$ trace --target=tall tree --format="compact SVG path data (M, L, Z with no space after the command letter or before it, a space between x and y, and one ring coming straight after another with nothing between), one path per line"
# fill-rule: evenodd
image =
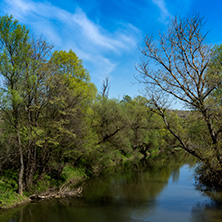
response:
M0 18L0 61L1 59L0 68L0 73L3 78L4 86L1 86L1 93L3 97L1 105L1 109L5 118L9 120L16 141L14 145L17 149L19 154L20 166L18 182L19 188L18 192L21 196L23 193L23 184L24 168L23 149L23 145L21 139L21 129L20 112L19 112L22 103L22 99L20 95L21 85L21 77L26 67L29 57L30 44L29 43L29 33L28 29L24 26L19 25L17 20L13 20L12 16L4 16Z
M221 77L217 75L211 74L209 79L208 69L211 59L211 48L206 42L206 34L204 31L204 23L202 18L198 14L191 17L183 18L176 17L172 19L166 32L160 35L158 40L154 40L151 36L147 36L145 40L145 46L141 51L144 57L138 69L142 78L139 80L147 85L147 89L155 107L155 111L162 116L166 127L174 136L179 142L181 147L204 162L212 172L217 172L220 176L222 172L221 144L220 146L222 128L220 124L217 124L218 120L215 115L215 111L209 101L210 96L221 86ZM169 118L170 114L163 105L166 105L166 98L176 99L183 103L189 109L194 110L199 113L198 118L203 119L206 127L205 146L201 143L195 143L178 129Z
M82 62L72 50L67 51L55 51L52 56L49 62L55 65L55 70L50 88L53 92L51 100L51 105L47 111L47 115L50 121L45 127L48 128L48 137L50 137L51 142L54 141L56 149L52 150L54 154L50 156L56 155L60 158L58 162L64 162L64 159L69 159L75 161L85 150L88 145L85 144L89 142L87 139L87 134L90 129L89 123L87 119L90 111L90 106L96 94L95 84L91 83L89 73L83 66ZM64 164L57 171L61 173Z

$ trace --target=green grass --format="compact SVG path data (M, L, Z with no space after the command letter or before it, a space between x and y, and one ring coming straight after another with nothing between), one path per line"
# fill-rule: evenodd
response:
M28 200L29 199L25 196L21 196L16 193L17 185L16 181L14 181L11 177L10 179L8 178L1 177L0 180L0 208L4 209L9 208L15 205L17 205L24 202Z
M17 192L10 191L9 191L2 193L1 191L0 194L0 209L7 209L14 206L18 205L27 201L28 201L28 198L25 196L21 196L16 193Z

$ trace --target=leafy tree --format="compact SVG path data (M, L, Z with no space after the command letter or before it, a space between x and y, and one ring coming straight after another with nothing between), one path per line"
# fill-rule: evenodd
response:
M90 130L90 123L88 119L91 111L90 105L96 94L96 87L90 82L90 78L87 70L83 67L82 62L71 49L69 52L61 51L55 51L52 56L49 62L55 65L55 71L51 85L50 86L52 92L54 90L51 101L51 106L49 107L47 115L50 122L43 126L48 133L48 135L55 145L56 149L52 150L50 157L52 161L56 160L62 164L57 164L58 168L57 170L59 174L61 174L66 160L75 161L85 152L86 143L89 142L87 135Z
M95 145L97 148L97 158L101 160L101 164L103 165L102 159L107 159L111 160L112 159L117 162L119 161L114 159L118 157L114 157L119 151L124 149L118 142L118 138L124 127L125 129L124 115L122 111L118 100L114 99L109 99L106 97L98 95L96 100L93 105L93 121L92 126L97 136L97 141Z
M29 51L31 47L29 40L28 31L25 26L19 25L17 20L13 20L12 16L5 16L0 18L0 58L1 62L0 67L0 73L3 78L4 84L1 88L1 92L2 96L1 100L1 108L3 115L4 120L8 121L11 128L9 137L13 138L14 142L14 150L19 153L19 161L20 167L18 181L18 192L21 196L23 192L24 161L24 151L21 136L22 125L20 112L22 101L20 94L21 90L21 77L25 69L29 59Z

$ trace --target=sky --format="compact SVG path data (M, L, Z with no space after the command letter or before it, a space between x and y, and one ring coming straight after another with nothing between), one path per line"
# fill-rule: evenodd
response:
M92 81L97 87L98 91L101 91L103 80L109 76L110 90L109 97L121 99L125 94L134 97L143 93L142 85L138 83L135 78L138 74L135 67L140 61L140 49L142 48L145 36L149 34L158 35L158 33L164 31L171 18L176 15L182 17L192 13L199 13L206 21L205 29L209 31L207 39L210 44L222 44L222 15L221 11L222 7L222 0L119 0L0 0L0 16L8 14L19 20L20 23L25 25L29 28L31 32L37 36L42 36L46 41L51 43L55 46L53 50L67 50L72 49L83 62L85 68L89 71Z

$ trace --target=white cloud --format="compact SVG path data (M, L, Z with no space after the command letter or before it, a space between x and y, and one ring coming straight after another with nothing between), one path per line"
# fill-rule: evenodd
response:
M4 0L4 13L11 14L21 22L27 25L37 35L43 35L48 41L53 43L59 49L67 50L71 48L77 53L77 55L87 63L89 67L94 67L93 71L99 80L103 77L112 73L117 65L113 58L114 53L119 56L136 48L136 36L140 32L137 28L130 24L121 24L120 28L114 32L110 32L88 18L85 12L83 12L80 8L76 8L75 13L70 13L70 12L55 6L50 3L30 0Z
M102 34L100 30L102 30L102 28L95 24L87 18L86 14L79 9L73 16L73 21L80 26L83 33L93 44L104 47L105 48L116 51L117 49L122 47L123 45L123 44L120 40L116 39L112 39Z
M85 13L79 8L77 8L74 14L52 5L48 3L35 2L30 0L10 0L12 1L5 0L6 6L5 12L12 15L16 18L20 19L24 23L30 25L35 28L37 27L38 31L42 26L42 30L48 32L53 29L53 23L50 24L50 20L55 20L66 27L69 26L70 32L74 32L75 35L75 28L81 31L83 36L83 39L87 38L91 43L95 45L100 46L104 49L112 50L117 52L119 50L128 48L128 43L131 42L135 46L135 39L132 34L139 31L133 26L129 24L128 26L128 30L120 30L116 33L110 33L97 24L88 19ZM61 35L61 32L56 34ZM128 33L131 32L131 34Z
M166 19L170 17L171 17L171 15L166 6L166 4L164 0L152 0L152 1L159 9L161 13L160 21L165 22Z

